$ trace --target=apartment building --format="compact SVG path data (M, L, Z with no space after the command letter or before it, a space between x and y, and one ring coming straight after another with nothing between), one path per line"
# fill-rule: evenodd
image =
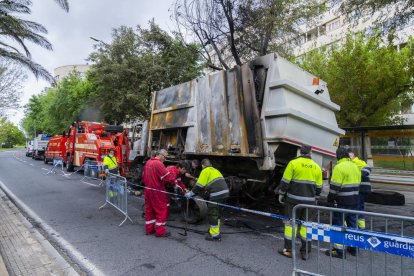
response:
M326 2L326 11L317 19L315 24L311 25L304 25L301 27L302 31L302 35L296 40L297 45L293 52L294 55L299 56L313 49L325 46L333 46L341 42L346 36L348 32L355 32L364 31L368 34L374 31L374 24L379 17L383 18L385 11L379 12L373 15L368 13L357 22L349 22L344 14L341 14L339 9L341 2L340 0L332 0ZM395 42L397 47L403 45L407 42L409 35L414 36L414 18L397 29ZM401 116L407 119L407 124L414 124L414 106L405 107L401 114ZM393 11L386 10L386 14L389 16L393 16Z

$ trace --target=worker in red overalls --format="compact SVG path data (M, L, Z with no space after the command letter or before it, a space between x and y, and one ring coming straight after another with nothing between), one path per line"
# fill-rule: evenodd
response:
M145 186L152 189L146 189L144 194L145 200L146 233L148 235L155 233L155 237L167 237L171 235L171 233L166 231L165 227L168 209L167 205L169 198L164 192L166 191L165 184L174 181L174 177L165 167L163 163L166 159L169 153L164 149L162 149L157 152L155 157L148 160L144 167L142 179Z
M183 195L188 191L182 180L182 177L186 172L187 165L185 161L179 161L176 166L168 166L167 169L172 175L174 180L166 185L171 186L172 186L172 188L170 192L174 192L174 193L179 195ZM168 219L169 215L170 204L171 200L171 196L169 196L169 200L167 206L168 206L167 217Z

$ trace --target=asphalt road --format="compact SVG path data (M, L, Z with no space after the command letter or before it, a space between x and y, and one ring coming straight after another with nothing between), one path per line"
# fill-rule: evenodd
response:
M242 233L223 236L222 242L206 242L203 236L190 232L186 238L177 233L183 230L170 228L173 237L167 238L158 238L144 235L144 221L141 217L143 200L132 196L128 206L133 223L127 222L121 227L117 227L124 217L112 207L107 207L100 211L98 209L105 201L103 188L94 187L80 182L82 175L76 173L70 177L58 175L44 175L51 166L24 156L24 152L0 152L0 180L31 212L40 222L39 228L46 229L45 233L52 241L61 240L55 244L64 253L82 268L91 274L120 275L288 275L292 274L292 260L278 254L277 250L283 246L282 221L269 222L265 220L257 224L275 227L273 230L260 233ZM330 259L324 256L321 248L318 255L315 247L311 259L306 262L300 261L300 266L314 271L317 261L326 273ZM356 258L349 257L344 263L336 259L329 267L334 274L351 273L356 266ZM237 228L223 225L222 232L245 231L249 228ZM166 223L183 226L178 213L172 215L174 220ZM405 260L403 275L412 275L412 262L407 265ZM369 268L360 267L357 274L366 275ZM208 225L191 226L205 231ZM375 275L384 275L384 269L377 269ZM398 263L397 268L388 270L388 275L398 270ZM382 259L376 258L373 262L377 261L383 264ZM366 251L360 256L369 255ZM243 213L238 218L244 218Z

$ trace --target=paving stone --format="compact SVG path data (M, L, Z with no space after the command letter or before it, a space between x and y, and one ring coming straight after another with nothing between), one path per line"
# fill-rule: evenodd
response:
M50 256L37 239L33 237L34 229L29 228L27 223L23 223L24 218L20 213L16 206L8 199L2 191L0 191L0 252L8 272L12 276L25 276L32 275L36 276L53 275L68 275L67 270L59 265L52 256ZM70 274L73 275L73 270Z

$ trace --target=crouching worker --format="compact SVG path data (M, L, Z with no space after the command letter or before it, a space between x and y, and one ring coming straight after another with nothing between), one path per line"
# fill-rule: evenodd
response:
M190 198L197 195L201 196L205 199L211 201L219 203L223 203L227 199L229 195L229 190L227 185L221 173L217 169L213 168L211 163L207 158L201 161L202 170L198 179L194 187L190 192L186 193L186 197ZM212 203L208 203L208 220L210 225L209 232L205 239L209 241L221 241L220 229L221 207L217 205Z
M118 174L119 174L118 164L115 156L114 155L114 149L110 149L108 155L104 157L103 162L104 167L105 165L105 173Z
M298 204L309 204L314 205L322 190L322 171L318 164L311 159L311 147L307 145L303 145L300 149L300 156L290 161L285 170L281 182L281 187L279 193L279 202L285 205L285 215L290 218L292 218L292 212L294 207ZM278 251L281 255L291 258L292 256L292 241L295 237L297 233L293 233L292 221L285 221L284 234L284 248ZM302 225L298 226L294 229L300 228L300 234L302 245L300 251L302 260L307 260L311 249L311 241L307 241L306 234L306 228ZM311 212L308 212L308 217L306 217L306 209L299 209L297 216L298 219L303 220L311 220L312 216Z
M187 190L183 182L182 181L182 176L186 173L186 169L187 167L185 161L179 161L176 166L169 166L167 167L167 171L172 175L172 179L174 179L167 184L167 190L174 193L174 194L183 195L187 192ZM168 194L167 213L167 219L169 216L169 212L171 202L172 203L170 194L169 196ZM170 187L172 189L168 189ZM177 197L174 198L177 199Z

